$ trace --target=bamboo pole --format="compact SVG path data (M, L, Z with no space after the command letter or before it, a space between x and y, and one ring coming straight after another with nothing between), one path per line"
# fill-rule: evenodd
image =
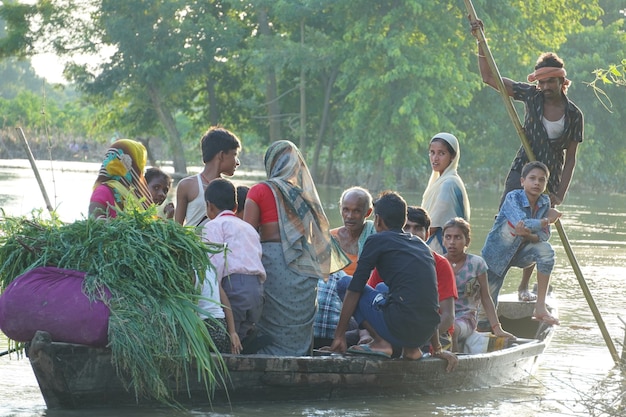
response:
M559 219L554 224L557 230L565 251L587 302L592 312L601 332L605 342L615 363L619 365L620 359L614 344L612 340L587 284L583 276L566 234ZM520 138L523 146L530 161L536 159L522 126L519 118L513 106L511 97L508 94L488 45L482 29L482 27L479 32L478 39L497 84L500 93L505 102L505 106ZM469 16L470 21L478 20L471 0L464 0Z
M54 211L50 201L44 185L35 162L35 160L27 140L23 131L21 127L16 128L19 135L22 140L26 153L29 160L39 186L46 204L47 209L51 213Z
M621 357L622 365L626 365L626 328L625 326L625 330L624 339L622 345L622 352ZM618 318L626 327L626 322L622 317L618 316ZM626 368L623 368L624 371L626 371Z

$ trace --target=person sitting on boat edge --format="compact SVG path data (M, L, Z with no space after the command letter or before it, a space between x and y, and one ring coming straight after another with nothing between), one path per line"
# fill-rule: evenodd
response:
M354 316L358 322L368 328L374 339L371 343L350 347L351 353L391 357L394 347L401 349L403 358L409 360L420 359L423 355L420 347L430 339L434 350L433 355L446 359L448 372L459 362L455 355L441 349L437 328L440 321L435 268L435 264L429 247L420 239L401 230L406 221L407 206L405 200L396 192L387 191L382 193L374 204L374 224L377 232L366 239L353 279L347 276L340 280L338 290L343 299L341 315L330 350L343 353L347 350L345 334L350 317ZM390 288L386 297L365 284L374 268L378 269L383 280Z
M481 306L486 315L492 330L497 337L515 338L515 336L503 330L499 321L495 307L490 294L487 279L487 265L483 258L466 252L471 240L471 231L470 224L462 218L458 217L448 221L443 228L443 239L447 252L445 256L452 266L455 275L457 288L459 289L459 296L455 304L455 314L453 340L453 351L463 351L462 346L466 339L476 331L477 325L477 311Z
M144 170L147 160L147 149L139 142L128 139L120 139L113 143L106 153L93 188L87 215L92 218L117 218L117 211L123 209L132 202L142 208L148 208L153 202L144 177Z
M204 192L207 214L210 221L205 224L202 231L203 241L224 244L226 250L208 255L215 269L220 288L220 299L225 308L228 329L230 336L232 353L240 353L242 348L241 341L256 332L255 327L261 316L263 305L263 284L266 278L266 273L262 263L262 249L258 233L250 224L237 217L235 213L237 209L236 189L233 183L226 179L218 178L211 181Z
M318 309L315 317L314 328L314 349L329 345L334 337L334 332L339 319L342 303L337 292L337 281L346 274L352 276L356 268L358 258L362 250L365 240L375 232L373 221L367 219L373 211L372 197L369 191L364 188L355 186L344 190L339 200L339 207L343 225L330 230L330 234L349 259L351 263L342 270L330 275L327 281L319 279L317 297ZM358 329L355 319L351 319L347 334L347 339L350 346L356 343L366 343L373 340L366 329Z
M455 312L454 305L458 295L455 277L452 267L446 258L435 251L431 251L435 262L439 300L439 311L441 319L440 323L438 327L441 345L444 350L452 350L452 336L454 329L454 322ZM429 236L430 218L427 212L423 208L416 206L409 206L407 212L407 220L403 229L405 233L410 233L426 242ZM375 269L367 283L374 288L383 281Z
M204 166L202 171L198 174L184 178L178 183L176 191L176 200L175 219L178 223L196 227L201 225L207 220L204 196L204 191L210 181L223 175L233 176L240 163L238 157L241 146L241 142L237 136L225 128L214 126L208 129L201 139L201 147Z
M431 252L435 261L439 299L439 310L441 321L438 328L440 337L440 341L444 350L452 350L452 337L454 330L454 320L455 312L454 308L455 300L458 299L458 294L454 272L449 262L445 257L434 251ZM431 221L430 217L425 209L415 206L409 206L407 212L407 221L403 230L419 237L425 242L428 240Z
M172 183L172 177L161 169L154 167L152 167L147 169L144 175L153 201L158 206L162 205L165 201ZM174 205L170 200L163 208L163 216L167 219L171 219L174 217L175 209Z
M481 254L488 266L488 280L492 299L497 306L498 295L507 272L513 266L525 268L536 263L538 287L534 315L536 319L551 325L559 324L559 320L551 315L546 306L546 300L551 274L555 260L555 253L548 240L550 236L550 224L562 217L560 212L551 207L549 195L544 194L550 173L546 165L538 161L532 161L523 166L521 177L521 182L523 189L513 190L508 193L491 230L488 234ZM485 327L480 322L479 327Z

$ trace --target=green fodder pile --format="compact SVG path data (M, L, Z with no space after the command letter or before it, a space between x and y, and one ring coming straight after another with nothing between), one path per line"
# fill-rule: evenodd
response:
M216 350L205 325L198 315L197 303L200 296L195 284L195 271L202 278L207 268L212 268L207 255L222 250L219 246L204 244L192 228L184 227L173 221L156 218L154 210L119 212L117 218L108 220L87 219L64 225L54 216L50 221L42 219L41 212L18 218L4 217L0 219L0 292L21 274L36 267L49 266L86 272L83 290L92 300L104 300L102 288L107 287L112 294L107 303L111 311L108 334L113 364L127 388L134 390L137 398L149 396L166 403L173 403L174 385L185 388L191 366L195 366L209 393L216 383L224 383L225 369L220 355L212 355Z

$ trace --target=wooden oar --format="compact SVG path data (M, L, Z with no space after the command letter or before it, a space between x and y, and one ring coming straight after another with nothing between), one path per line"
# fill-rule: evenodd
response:
M35 160L27 140L23 131L21 127L16 128L16 129L23 142L24 147L34 173L38 183L46 204L47 209L51 213L53 212L53 208L48 197L47 193L35 162Z
M566 234L561 223L557 218L555 225L566 253L588 304L601 331L602 335L614 361L618 366L620 363L620 358L604 322L581 271ZM505 102L505 106L517 131L530 162L536 159L523 129L516 111L508 94L486 40L482 27L479 31L478 41L481 45L490 68L495 79L500 93ZM477 19L476 13L471 0L464 0L471 22Z

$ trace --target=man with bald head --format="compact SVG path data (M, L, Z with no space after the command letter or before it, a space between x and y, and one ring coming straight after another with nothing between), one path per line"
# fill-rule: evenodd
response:
M373 221L367 219L371 214L373 210L372 196L367 190L361 187L352 187L345 190L342 194L340 200L340 209L343 222L343 226L331 230L330 233L337 241L344 252L350 259L353 262L344 269L347 275L352 276L356 268L357 261L365 241L369 236L375 232Z

